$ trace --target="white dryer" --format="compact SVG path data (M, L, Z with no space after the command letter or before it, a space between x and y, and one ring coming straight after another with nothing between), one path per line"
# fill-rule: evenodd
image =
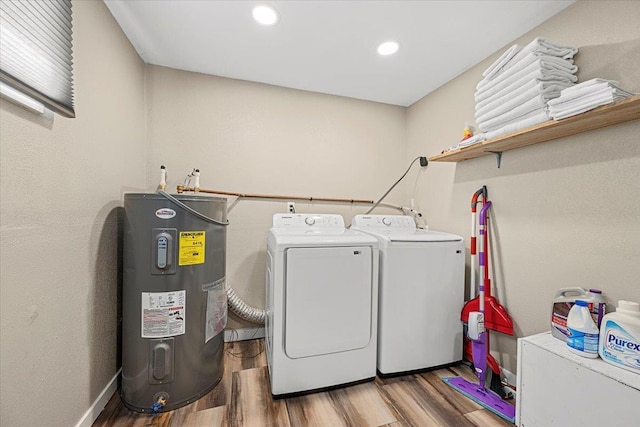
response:
M417 229L412 217L397 215L358 215L353 218L351 229L366 232L377 238L380 244L378 341L377 369L382 374L393 374L436 367L460 361L463 355L463 328L460 315L464 300L464 245L462 237L446 233Z
M268 232L266 274L266 318L265 327L267 358L273 395L277 396L320 389L375 378L376 372L378 267L379 257L377 240L369 235L344 228L344 220L340 215L276 214L273 219L273 226Z

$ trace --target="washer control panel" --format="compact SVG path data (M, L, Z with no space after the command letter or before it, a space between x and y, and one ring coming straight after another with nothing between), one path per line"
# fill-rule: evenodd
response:
M273 228L294 228L309 229L313 228L332 229L345 229L344 220L341 215L333 214L275 214L273 217Z
M416 229L416 225L414 220L411 217L402 215L356 215L353 219L352 226L362 228L367 228L371 227L380 228L407 229Z

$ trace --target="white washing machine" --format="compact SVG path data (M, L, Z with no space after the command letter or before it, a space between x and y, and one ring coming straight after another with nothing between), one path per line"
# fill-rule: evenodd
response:
M464 245L462 237L446 233L417 229L412 217L397 215L358 215L353 218L351 229L366 232L377 238L380 244L378 341L377 369L382 374L392 374L435 367L461 361L463 354L463 328L460 315L464 300Z
M266 274L266 347L272 394L277 396L320 389L374 378L376 374L378 267L379 257L377 240L369 235L344 228L344 220L340 215L276 214L273 219L273 227L268 231Z

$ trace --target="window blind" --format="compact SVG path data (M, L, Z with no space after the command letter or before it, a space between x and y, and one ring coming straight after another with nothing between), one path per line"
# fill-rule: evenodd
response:
M38 100L52 110L66 117L75 117L73 94L72 12L72 11L71 0L0 0L0 81Z

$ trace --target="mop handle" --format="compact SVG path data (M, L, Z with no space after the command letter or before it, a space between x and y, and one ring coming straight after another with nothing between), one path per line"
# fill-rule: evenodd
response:
M476 241L476 213L477 209L478 199L483 193L483 189L478 189L474 194L471 201L472 225L471 237L470 250L470 255L476 255L476 246L477 248Z
M489 229L489 224L488 220L485 224L485 230L483 247L485 255L484 276L483 280L485 293L485 298L491 295L490 273L489 270L489 242L490 238ZM483 208L488 198L488 194L486 186L482 186L483 194Z
M476 276L475 259L477 252L477 244L476 240L477 228L477 215L476 215L478 200L479 197L484 195L484 188L476 191L472 197L471 204L471 226L470 249L471 275L470 295L470 299L475 298L476 280Z
M484 250L484 242L486 238L485 231L487 223L487 213L490 208L492 204L490 201L485 201L484 205L480 213L479 237L480 241L479 266L480 273L479 294L479 311L484 314L485 310L484 305L485 301L484 294L485 296L484 279L484 268L486 261L486 254Z

